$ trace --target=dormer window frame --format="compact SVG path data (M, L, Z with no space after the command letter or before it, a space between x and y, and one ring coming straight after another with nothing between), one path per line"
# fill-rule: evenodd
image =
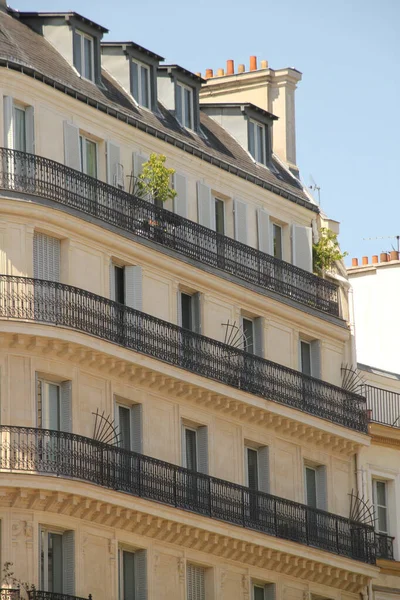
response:
M180 80L176 80L176 115L177 119L182 126L193 131L194 129L194 89L190 86ZM189 118L187 123L187 115L186 96L185 92L189 94ZM179 105L181 109L181 113L179 116L178 109ZM180 98L180 103L178 102L178 98Z
M76 65L74 59L74 65L78 72L82 78L93 83L95 82L95 63L94 59L95 47L95 40L93 36L89 34L78 28L74 29L74 36L80 36L80 68ZM90 61L91 77L88 77L85 71L86 63L86 59L85 40L90 41Z
M151 110L153 105L152 90L151 80L152 76L152 72L153 66L140 60L135 57L131 57L131 77L130 79L131 95L140 106L149 110ZM148 102L146 105L143 101L143 92L142 69L145 69L147 73L147 92ZM133 77L134 66L135 64L138 69L137 74L138 75L137 80L138 92L136 98L134 91L134 75Z
M267 142L269 133L267 125L250 117L248 120L248 150L255 161L263 165L267 165L267 159L268 153ZM253 139L252 137L252 133L253 131ZM261 139L259 138L261 133Z

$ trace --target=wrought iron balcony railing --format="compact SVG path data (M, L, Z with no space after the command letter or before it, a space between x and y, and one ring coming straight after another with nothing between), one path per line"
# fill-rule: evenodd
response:
M385 534L381 533L375 533L376 539L376 554L377 558L383 559L394 560L393 543L395 538Z
M18 588L13 588L1 587L0 590L0 600L20 600L20 589Z
M57 431L0 425L1 444L0 469L4 471L38 473L78 479L236 525L324 550L371 564L375 564L375 539L373 527L368 525L317 509L193 471L153 458L112 446L78 435Z
M398 393L387 390L366 384L363 384L363 390L366 397L369 420L378 423L393 427L400 428L400 394Z
M93 595L89 594L88 599L80 597L62 593L45 591L33 589L28 591L28 596L29 600L92 600L92 596Z
M367 421L364 398L358 395L304 374L183 328L78 288L55 282L12 276L0 275L0 318L36 321L75 329L117 344L252 394L274 401L361 432L367 432Z
M335 284L297 267L269 255L159 207L117 188L46 158L7 149L0 148L0 188L37 195L65 205L144 238L149 239L199 262L227 272L245 281L273 291L298 302L335 316L339 316L339 304L338 289Z

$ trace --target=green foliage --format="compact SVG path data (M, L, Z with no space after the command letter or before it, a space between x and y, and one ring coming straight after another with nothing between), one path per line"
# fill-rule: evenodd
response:
M339 261L349 254L346 252L342 253L337 240L337 235L331 230L327 228L321 228L320 233L320 238L317 244L313 244L313 268L315 273L319 275L323 275L334 265L335 261Z
M144 163L142 172L138 178L138 192L141 197L149 197L153 199L155 203L163 203L176 197L177 191L170 187L171 180L171 176L175 173L174 169L165 167L166 156L162 155L158 155L152 152L148 161Z
M24 590L27 592L30 590L35 590L34 586L15 577L15 573L12 569L13 563L9 561L5 561L3 565L2 570L2 578L0 583L1 587L5 585L9 587L18 588Z

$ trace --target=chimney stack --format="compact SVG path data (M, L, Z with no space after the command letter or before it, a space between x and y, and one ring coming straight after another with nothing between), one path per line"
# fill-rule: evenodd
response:
M234 61L230 59L231 60L227 60L226 70L226 74L229 75L233 75L234 73Z
M243 64L239 64L238 67L238 73L244 73L245 71L245 65Z
M257 70L257 57L255 56L250 56L250 71L253 71Z
M266 60L262 60L261 63L261 69L268 69L268 61Z
M358 258L352 258L352 267L357 267L358 265Z
M362 259L362 265L368 265L368 256L363 256Z
M217 70L217 76L224 76L224 69L221 68Z
M373 255L372 258L372 264L378 264L379 261L378 256L379 255Z
M206 69L205 78L208 79L213 77L213 69Z

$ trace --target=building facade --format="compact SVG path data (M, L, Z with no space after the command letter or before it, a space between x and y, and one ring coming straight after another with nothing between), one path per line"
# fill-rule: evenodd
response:
M3 577L3 588L17 585L13 579L35 586L34 598L57 600L63 595L84 598L126 600L354 600L367 592L378 573L374 527L350 517L350 496L357 487L356 456L371 446L364 397L342 387L342 365L355 362L346 287L339 272L322 279L312 273L312 244L325 221L299 181L295 154L294 91L301 74L292 69L274 71L264 64L236 74L230 62L226 74L205 80L177 65L164 65L160 56L132 42L101 42L105 29L76 13L19 13L1 5L0 74L2 105L0 281L1 451L1 563L12 563L13 576ZM177 194L173 202L163 206L137 196L137 178L150 153L166 155ZM251 81L244 98L234 93Z

